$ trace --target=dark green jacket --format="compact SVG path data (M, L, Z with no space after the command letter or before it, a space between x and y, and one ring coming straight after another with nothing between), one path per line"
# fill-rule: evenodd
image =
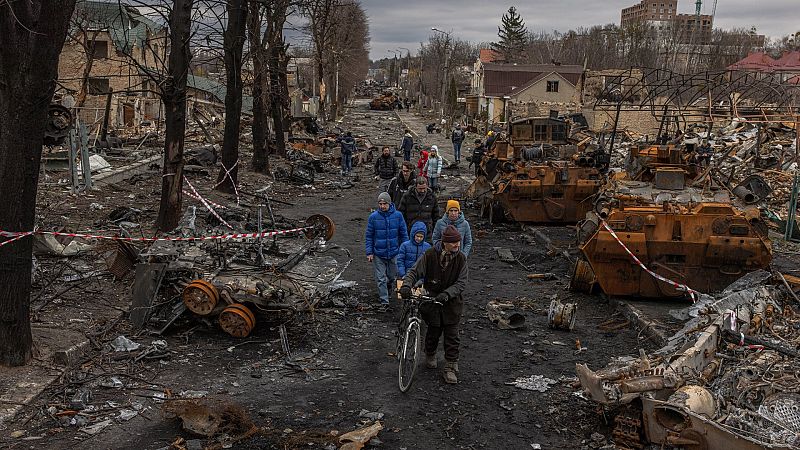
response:
M426 251L413 267L409 269L403 280L403 285L412 286L419 280L424 279L423 286L430 296L434 297L443 292L447 293L450 298L443 306L430 303L423 304L420 310L421 316L429 326L438 327L445 325L455 325L460 323L463 310L463 298L462 293L465 289L469 274L466 257L459 251L447 267L443 269L440 262L441 242Z

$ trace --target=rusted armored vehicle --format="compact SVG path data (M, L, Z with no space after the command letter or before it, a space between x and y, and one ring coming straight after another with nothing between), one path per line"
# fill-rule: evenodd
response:
M397 96L393 93L387 91L378 96L371 100L369 105L371 110L390 111L395 108L397 100Z
M576 155L578 147L568 140L569 123L552 117L522 119L510 123L506 138L497 140L487 151L480 163L481 173L466 194L479 200L483 214L494 222L501 215L516 222L550 223L574 223L582 219L592 207L591 199L603 183L603 162L602 153Z
M579 259L574 269L571 287L576 290L589 292L596 284L608 295L660 298L686 296L688 288L704 293L719 291L746 273L768 267L772 259L771 243L757 207L747 204L769 193L761 190L756 195L747 187L730 190L710 178L698 188L690 184L697 169L692 167L683 148L676 146L643 146L631 150L626 165L626 173L615 175L597 196L593 208L578 228L578 238L584 259ZM664 279L659 279L646 271L636 260L648 269Z

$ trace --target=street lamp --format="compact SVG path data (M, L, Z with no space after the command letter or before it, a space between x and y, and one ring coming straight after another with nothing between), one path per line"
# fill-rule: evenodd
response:
M407 69L406 85L405 96L408 97L410 89L410 51L408 48L402 47L398 47L398 50L404 50L407 52L406 61L406 71ZM402 57L402 52L401 54L401 59Z
M447 32L434 27L430 29L435 32L442 34L446 36L444 50L445 55L444 72L442 79L441 100L441 106L440 110L441 112L441 116L444 117L444 113L445 95L447 84L447 77L449 70L449 55L448 48L452 32Z
M398 50L396 49L391 49L387 50L388 53L392 53L394 55L394 59L395 71L397 71L396 81L394 82L394 86L398 88L399 82L399 70L397 64L398 56L397 58ZM390 77L394 74L390 73ZM393 81L395 80L391 80L389 81Z

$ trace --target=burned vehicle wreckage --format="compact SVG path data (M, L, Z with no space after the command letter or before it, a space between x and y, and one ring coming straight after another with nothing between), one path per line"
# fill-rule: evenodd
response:
M797 378L800 369L797 346L800 341L800 319L797 308L798 280L775 272L756 271L745 276L716 297L702 295L697 303L685 310L673 311L673 315L691 318L663 347L650 354L640 350L640 357L623 357L613 361L606 367L595 372L585 365L577 364L576 369L583 396L616 413L613 434L617 448L645 448L646 444L692 449L800 449L800 385Z
M264 232L259 214L258 233L232 234L230 238L210 240L165 240L156 242L138 256L131 309L131 322L138 327L149 325L162 334L179 318L185 314L204 322L214 318L223 331L234 337L241 338L248 336L256 325L257 314L269 321L285 322L298 312L313 311L320 301L335 292L354 285L339 279L351 261L348 250L328 243L335 233L335 226L327 216L313 214L303 224L287 230Z
M488 216L491 222L506 218L519 222L544 223L574 223L583 219L592 206L591 198L599 190L608 161L607 155L601 150L577 154L578 148L569 136L571 122L553 117L521 119L511 122L505 135L487 142L488 149L480 162L472 161L480 167L480 173L467 191L467 196L476 199L481 206L482 215Z
M631 147L625 165L625 172L614 174L594 199L593 207L578 227L578 239L584 259L577 260L573 273L572 289L590 292L596 283L608 295L660 298L685 296L693 291L706 293L717 292L746 273L768 267L772 259L772 251L767 229L755 204L764 199L770 192L769 185L758 176L751 176L733 189L712 175L696 182L700 167L690 161L694 152L691 146L645 144Z

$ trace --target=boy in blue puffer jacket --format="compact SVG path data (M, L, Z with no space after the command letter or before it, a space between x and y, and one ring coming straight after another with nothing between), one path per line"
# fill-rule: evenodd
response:
M389 303L389 289L394 290L397 267L397 256L399 252L400 245L408 239L406 224L402 214L395 210L388 192L381 192L378 197L378 209L369 216L365 236L365 249L368 261L372 263L377 284L380 304L387 307Z
M397 264L398 272L398 276L401 280L406 274L407 270L411 268L427 249L431 248L431 244L425 241L427 229L426 225L420 221L415 221L411 228L410 239L400 246Z

